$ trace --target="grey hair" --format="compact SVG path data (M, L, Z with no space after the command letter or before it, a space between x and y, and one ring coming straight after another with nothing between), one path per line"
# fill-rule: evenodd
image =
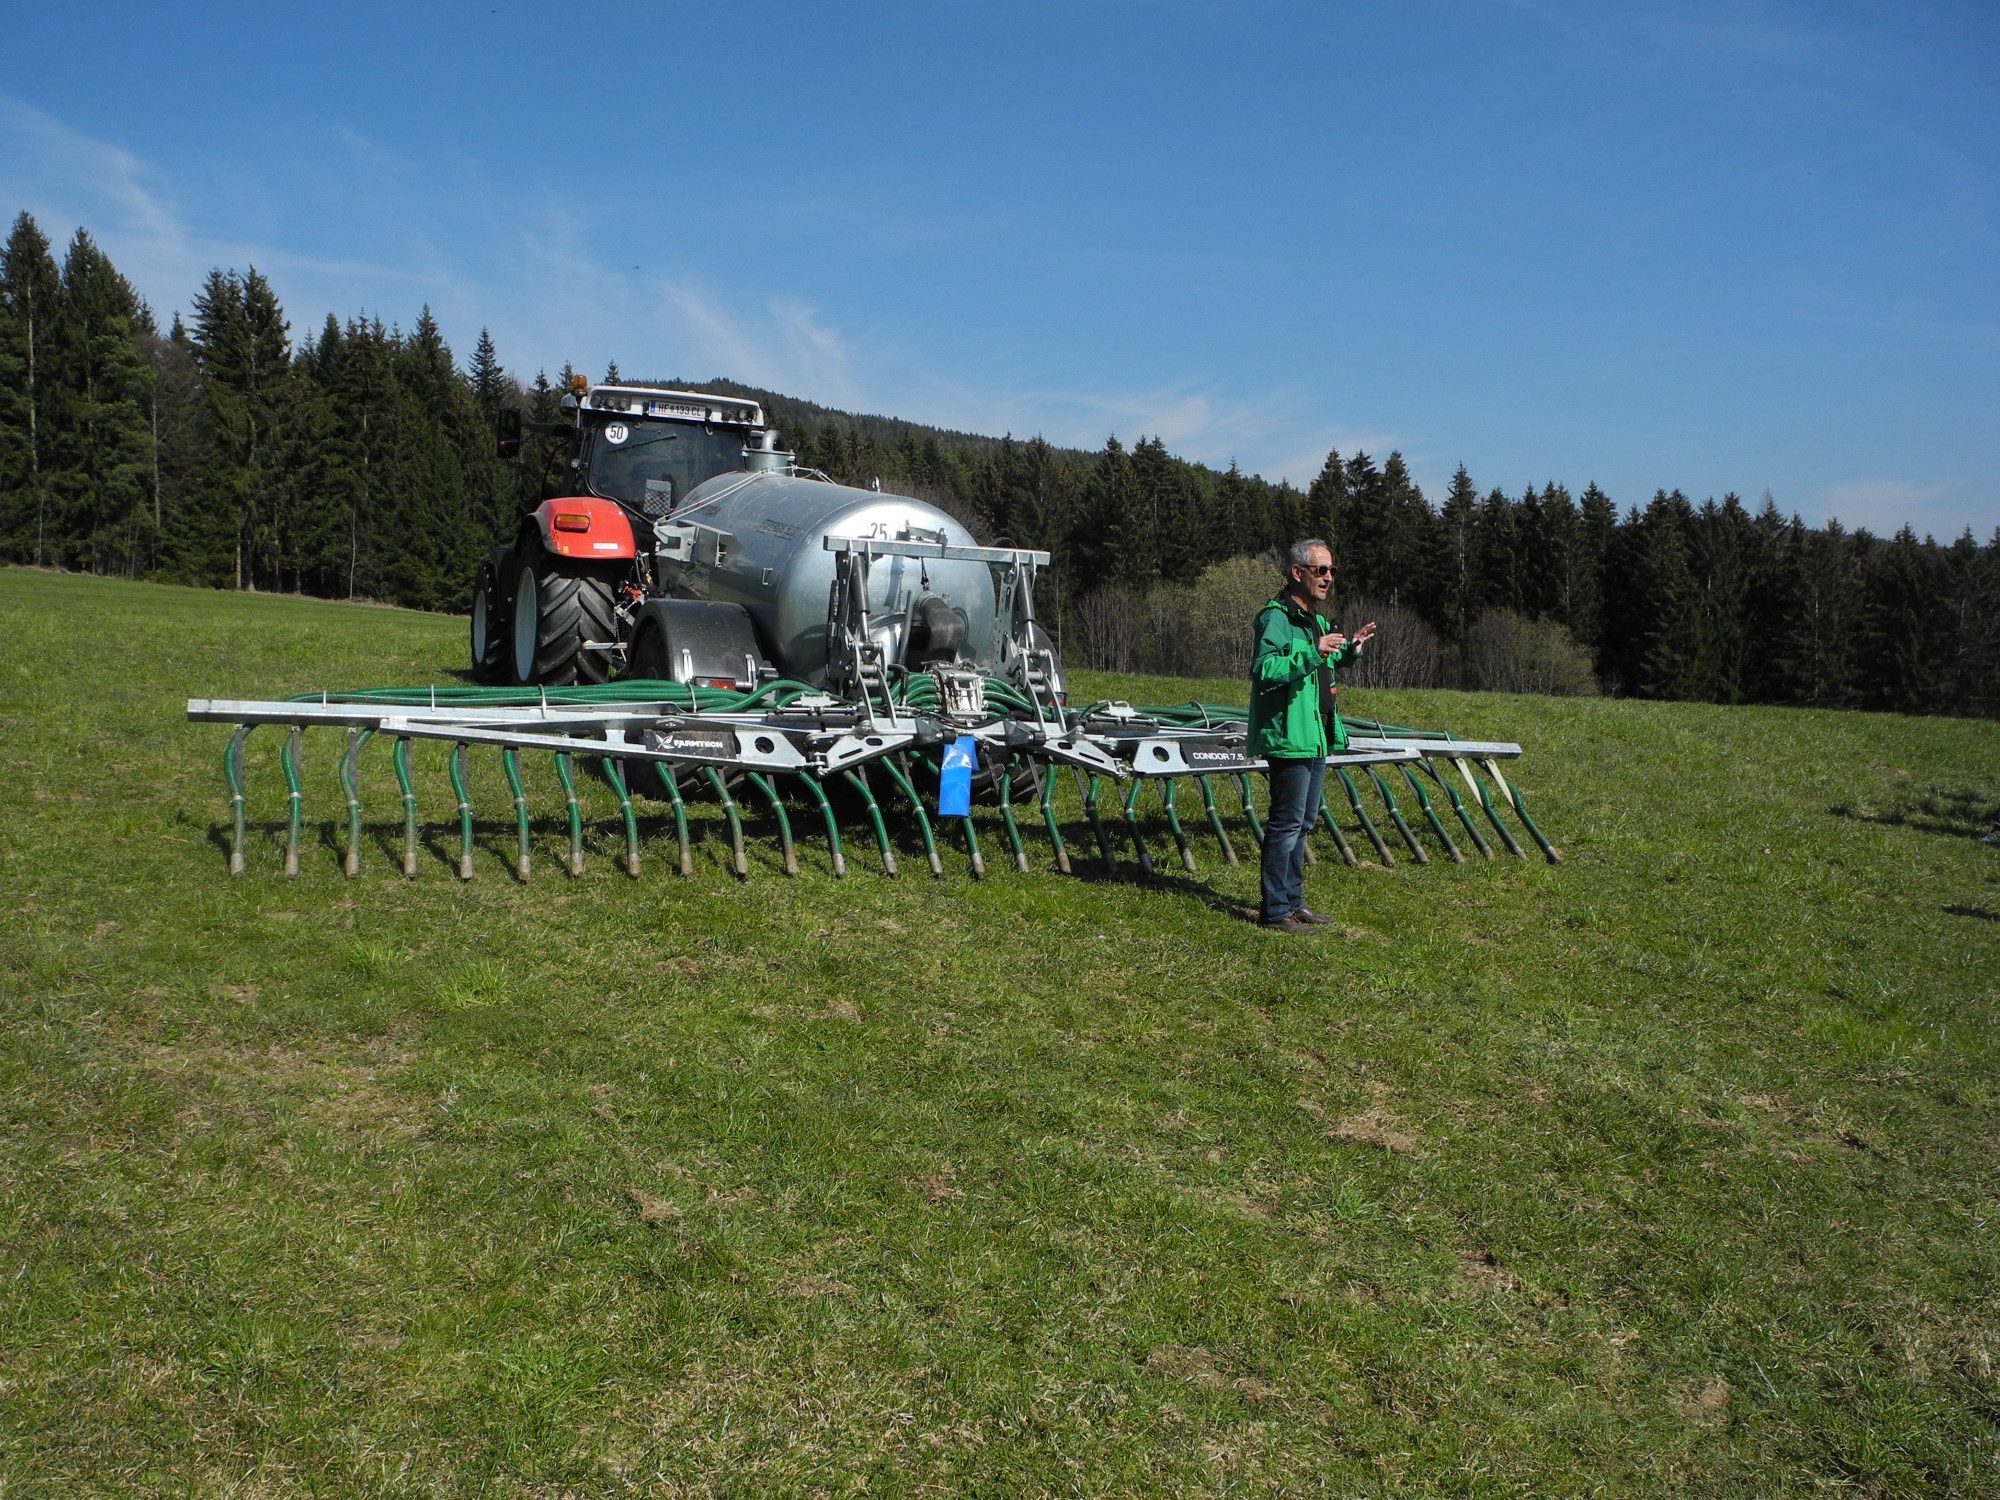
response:
M1331 556L1331 548L1327 542L1318 538L1310 538L1293 542L1286 555L1286 566L1288 570L1294 567L1310 567L1310 552L1315 549L1327 550Z

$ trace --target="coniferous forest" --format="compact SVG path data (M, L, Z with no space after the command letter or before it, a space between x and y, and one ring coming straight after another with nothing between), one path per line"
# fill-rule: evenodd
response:
M1649 697L2000 716L2000 534L1947 541L1804 525L1775 506L1661 490L1642 500L1549 484L1483 492L1462 466L1441 498L1424 496L1399 455L1330 454L1309 490L1179 460L1155 437L1087 452L840 412L728 381L671 382L759 398L801 463L849 483L870 481L937 503L984 537L1049 549L1055 559L1042 602L1074 663L1146 670L1216 669L1177 641L1207 582L1237 579L1236 599L1260 593L1274 573L1251 562L1309 533L1332 540L1348 611L1379 611L1402 638L1403 681L1609 692ZM58 256L28 213L19 215L0 255L0 561L210 586L378 600L430 610L465 609L477 564L538 496L547 456L532 438L521 465L496 457L493 421L503 406L552 421L572 372L511 375L486 333L461 363L426 307L408 330L360 315L294 334L276 291L258 271L214 271L167 329L83 229ZM1523 663L1575 662L1544 680Z

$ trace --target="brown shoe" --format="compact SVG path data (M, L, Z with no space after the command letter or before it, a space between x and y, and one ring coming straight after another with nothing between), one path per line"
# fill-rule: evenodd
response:
M1305 934L1313 930L1309 925L1299 920L1296 916L1289 915L1279 919L1260 919L1259 926L1265 930L1293 934Z
M1309 926L1322 927L1337 925L1334 919L1314 912L1307 908L1302 907L1291 914L1292 920Z

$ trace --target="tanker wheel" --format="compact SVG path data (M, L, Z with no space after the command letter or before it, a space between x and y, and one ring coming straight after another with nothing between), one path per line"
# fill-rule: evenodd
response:
M623 677L627 680L672 680L673 674L664 634L656 624L649 624L639 631L633 642Z
M608 654L584 649L585 643L616 640L613 581L601 570L580 567L537 546L524 555L512 611L512 670L517 684L556 686L604 683L610 675Z
M497 577L491 563L481 565L473 593L469 636L471 671L476 681L497 682L505 679L507 666L508 620L504 602L501 598Z

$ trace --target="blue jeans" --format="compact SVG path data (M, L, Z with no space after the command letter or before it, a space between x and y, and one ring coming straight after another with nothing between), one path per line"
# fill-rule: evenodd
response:
M1262 918L1267 921L1279 920L1305 907L1303 885L1307 837L1318 816L1326 767L1323 759L1270 758L1268 772L1270 800L1262 852Z

